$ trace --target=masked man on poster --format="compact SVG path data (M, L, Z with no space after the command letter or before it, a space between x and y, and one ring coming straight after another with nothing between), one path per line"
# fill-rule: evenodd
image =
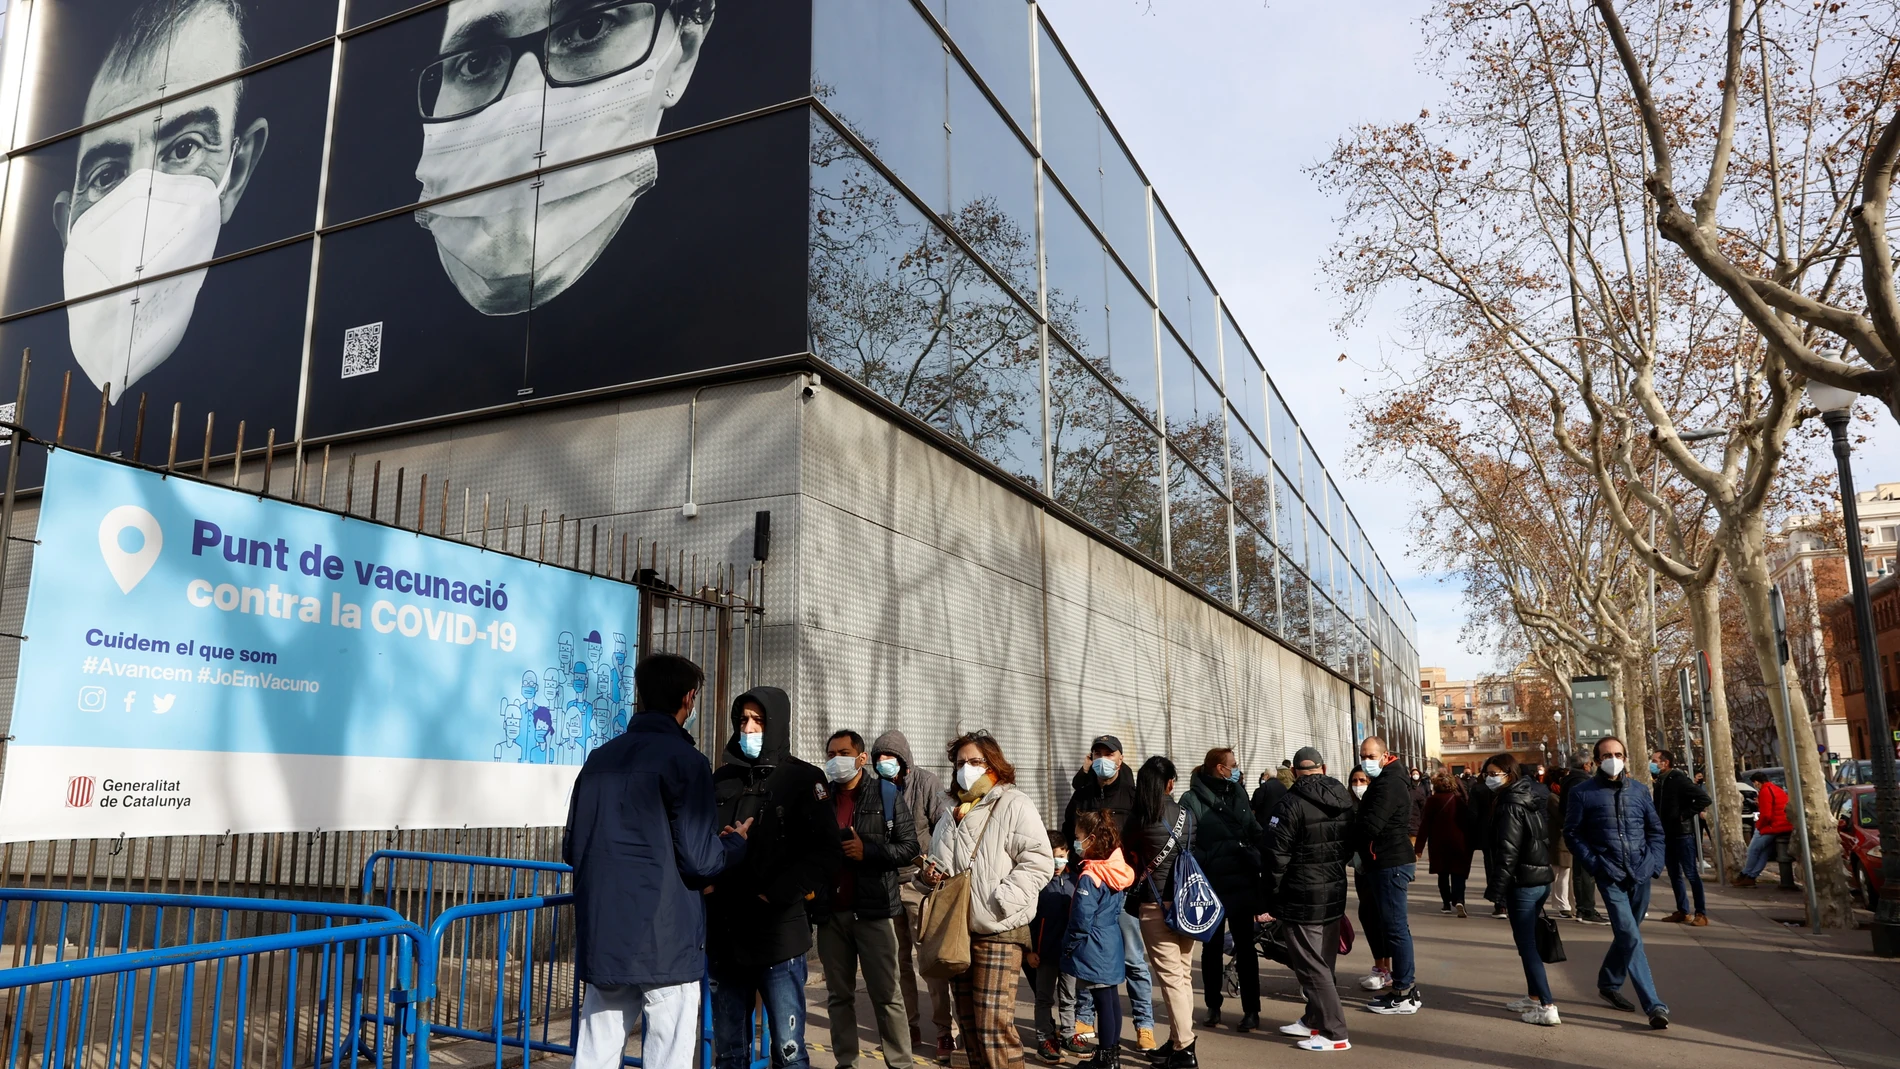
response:
M118 397L172 355L184 336L207 273L204 269L167 274L213 258L222 226L231 219L263 155L270 125L260 116L240 126L241 80L230 80L166 105L160 113L144 112L81 133L73 186L54 197L53 215L63 246L63 294L70 300L129 283L139 284L67 306L69 340L76 362L97 389L110 383ZM163 96L168 86L189 87L225 76L249 63L239 0L147 0L128 17L93 77L82 117L89 124Z
M682 98L712 22L713 0L456 0L449 5L438 59L422 68L416 87L424 138L416 172L424 201L623 147L629 151L417 210L415 218L433 236L442 267L471 308L490 316L518 314L557 298L591 267L624 223L637 198L657 184L658 172L654 147L631 148L656 137L662 114Z
M814 941L807 909L813 897L829 888L844 855L832 813L825 800L825 773L791 754L790 703L783 689L759 686L738 697L731 710L733 732L713 779L720 821L728 826L753 819L744 862L719 877L708 900L708 943L716 1069L744 1069L750 1062L752 1009L762 999L770 1024L774 1069L804 1069L810 1062L804 1039L806 956Z
M634 675L640 709L625 733L589 755L575 782L562 854L574 870L577 974L586 987L575 1045L574 1069L619 1069L629 1033L645 1017L642 1059L647 1069L687 1069L694 1059L706 930L701 890L721 873L743 862L750 819L720 831L710 765L695 747L690 732L704 675L694 662L674 654L653 654L639 661Z

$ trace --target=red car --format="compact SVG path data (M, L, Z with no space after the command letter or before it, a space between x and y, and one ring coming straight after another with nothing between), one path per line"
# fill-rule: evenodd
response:
M1836 816L1839 837L1851 880L1856 887L1864 889L1868 908L1875 907L1883 890L1882 873L1882 852L1876 816L1875 788L1871 785L1857 785L1835 791L1830 798L1830 807Z

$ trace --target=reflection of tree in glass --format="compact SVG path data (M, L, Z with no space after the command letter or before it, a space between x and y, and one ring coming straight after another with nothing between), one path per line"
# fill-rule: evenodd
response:
M1244 524L1236 522L1235 561L1239 584L1238 592L1240 609L1249 618L1277 633L1282 631L1275 581L1273 551L1262 536Z
M1171 435L1169 512L1171 532L1172 565L1175 571L1220 601L1229 602L1232 587L1229 566L1229 537L1227 503L1200 477L1186 468L1176 450L1208 445L1198 423L1187 425L1181 438ZM1223 431L1216 424L1212 432L1218 442Z
M923 216L827 123L813 119L808 328L813 352L893 402L1027 481L1040 483L1040 456L1025 457L1022 441L1040 439L1038 338L1034 321L995 281ZM960 206L950 220L972 246L999 268L1033 256L1033 241L987 197Z
M1104 532L1158 561L1162 559L1161 500L1158 484L1157 437L1079 361L1052 347L1050 366L1050 444L1054 474L1053 497Z

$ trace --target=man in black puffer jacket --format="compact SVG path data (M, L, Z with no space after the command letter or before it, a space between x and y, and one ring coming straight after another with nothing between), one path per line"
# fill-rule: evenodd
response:
M749 1061L748 1038L755 991L763 999L772 1023L775 1052L786 1069L809 1065L804 1038L806 955L813 943L807 903L827 890L843 857L836 826L822 798L825 780L822 771L790 754L790 717L788 695L777 687L758 687L738 697L731 709L733 732L712 780L721 827L754 819L745 862L718 877L707 900L709 966L712 982L716 1069L742 1069Z
M1294 758L1295 782L1268 820L1262 889L1267 908L1282 925L1291 969L1300 982L1307 1008L1300 1021L1280 1028L1284 1034L1302 1036L1301 1048L1315 1050L1349 1050L1346 1022L1333 974L1346 898L1345 865L1350 852L1347 815L1353 807L1353 797L1338 780L1329 777L1318 750L1305 746Z
M1193 814L1197 831L1191 851L1226 910L1222 921L1209 936L1201 953L1207 1027L1218 1027L1221 1021L1224 934L1232 935L1242 1013L1236 1031L1249 1032L1259 1027L1259 977L1254 921L1261 864L1261 833L1241 784L1235 751L1224 747L1209 751L1202 767L1192 772L1190 789L1182 794L1181 804Z
M1391 990L1369 1002L1368 1009L1381 1014L1415 1014L1423 1003L1415 981L1415 959L1407 911L1408 888L1415 876L1415 855L1411 833L1412 799L1404 768L1387 750L1380 736L1368 736L1359 747L1360 765L1371 781L1353 820L1352 847L1365 855L1369 868L1369 884L1374 890L1378 917L1392 958Z

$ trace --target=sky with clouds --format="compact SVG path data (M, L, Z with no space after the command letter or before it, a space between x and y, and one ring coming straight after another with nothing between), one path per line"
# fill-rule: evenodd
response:
M1326 156L1339 136L1358 123L1399 121L1437 103L1440 86L1419 68L1421 0L1332 0L1322 3L1251 0L1041 0L1041 8L1287 399L1417 616L1421 665L1444 665L1455 679L1492 669L1490 650L1465 650L1458 635L1464 618L1460 589L1422 570L1407 553L1409 521L1419 499L1411 488L1384 477L1362 478L1347 461L1355 441L1350 420L1353 398L1377 389L1376 366L1403 358L1397 321L1376 311L1344 338L1335 330L1338 309L1317 269L1336 233L1337 204L1319 192L1304 170ZM1863 489L1877 480L1900 481L1900 432L1883 413L1857 454L1856 477Z

